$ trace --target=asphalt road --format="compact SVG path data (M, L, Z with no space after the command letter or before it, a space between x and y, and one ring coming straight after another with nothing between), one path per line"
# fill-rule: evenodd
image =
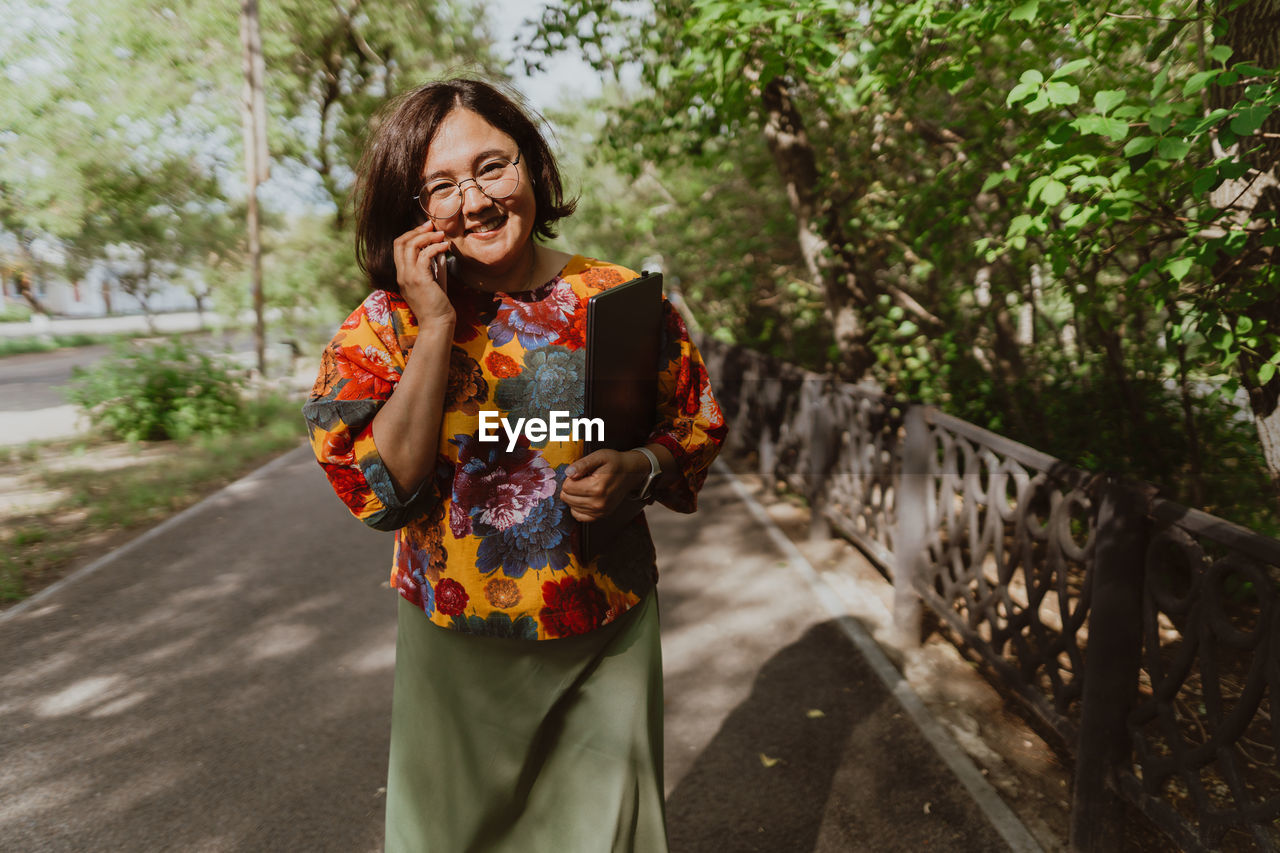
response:
M66 405L70 402L65 393L65 386L70 382L73 367L88 367L105 357L112 349L106 345L90 346L11 356L0 359L0 412L30 411Z
M395 594L385 587L392 540L350 519L306 450L298 450L186 513L20 611L0 618L0 845L8 853L69 853L73 851L380 851L395 634ZM901 708L778 552L722 477L711 476L694 517L651 511L662 576L659 587L666 693L665 763L672 851L686 851L997 851L1007 848Z

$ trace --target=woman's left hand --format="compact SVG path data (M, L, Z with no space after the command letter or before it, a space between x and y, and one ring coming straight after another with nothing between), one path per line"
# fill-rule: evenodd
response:
M621 452L602 448L570 464L561 489L561 498L570 509L574 519L580 522L596 521L610 514L625 498L639 487L650 471L649 461L638 451Z

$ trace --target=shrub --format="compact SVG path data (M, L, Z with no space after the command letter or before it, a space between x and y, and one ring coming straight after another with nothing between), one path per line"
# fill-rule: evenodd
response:
M236 371L224 364L177 341L140 349L118 344L113 355L89 369L75 369L69 397L86 412L94 426L129 441L183 438L199 433L209 434L229 431L238 423L243 407Z

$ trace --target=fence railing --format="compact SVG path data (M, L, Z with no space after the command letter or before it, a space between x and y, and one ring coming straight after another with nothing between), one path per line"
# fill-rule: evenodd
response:
M1019 701L1043 738L1074 762L1071 845L1078 850L1114 850L1120 797L1134 805L1185 850L1280 850L1280 720L1272 716L1272 699L1280 688L1280 542L1154 496L1153 488L1075 469L1043 453L928 407L886 397L873 388L845 384L756 353L705 340L700 344L722 406L733 425L724 451L808 497L817 536L832 530L857 544L894 585L898 630L918 638L920 607L927 607L996 683Z

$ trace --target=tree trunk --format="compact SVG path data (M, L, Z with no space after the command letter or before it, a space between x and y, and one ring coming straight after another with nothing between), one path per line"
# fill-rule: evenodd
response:
M143 271L135 292L135 297L140 303L149 332L153 335L157 334L157 328L151 304L151 300L153 293L152 276L153 270L152 263L149 259L143 261Z
M265 331L259 212L257 196L257 186L268 178L268 156L266 138L265 98L263 88L264 66L262 51L257 0L242 0L241 29L245 83L243 113L248 191L247 198L248 239L255 315L255 334L258 375L265 376Z
M836 374L847 381L858 381L875 362L864 315L874 303L869 277L857 275L843 248L844 241L839 223L822 215L815 154L788 85L783 78L775 77L765 84L761 95L766 114L764 136L785 186L792 211L797 223L799 245L811 279L824 292L826 316L831 326L839 355L833 367Z
M1237 143L1240 149L1259 148L1247 158L1252 170L1238 179L1226 181L1213 193L1212 202L1220 209L1232 208L1225 226L1254 229L1241 255L1221 260L1215 276L1225 294L1256 292L1260 271L1275 271L1276 249L1261 245L1258 233L1278 227L1265 217L1280 210L1280 113L1273 113L1257 134ZM1220 2L1217 8L1227 26L1224 42L1232 48L1231 62L1248 62L1266 69L1280 68L1280 0L1253 0L1244 3ZM1244 353L1238 360L1239 375L1248 396L1264 455L1276 493L1280 496L1280 371L1262 383L1258 371L1276 352L1265 343L1256 353ZM1274 297L1259 301L1244 311L1257 328L1263 322L1268 333L1280 333L1280 300ZM1232 107L1242 96L1248 80L1241 80L1237 85L1214 89L1213 106Z
M17 287L18 293L34 312L40 314L47 314L48 312L45 307L36 294L30 276L24 272L19 272L17 279Z

